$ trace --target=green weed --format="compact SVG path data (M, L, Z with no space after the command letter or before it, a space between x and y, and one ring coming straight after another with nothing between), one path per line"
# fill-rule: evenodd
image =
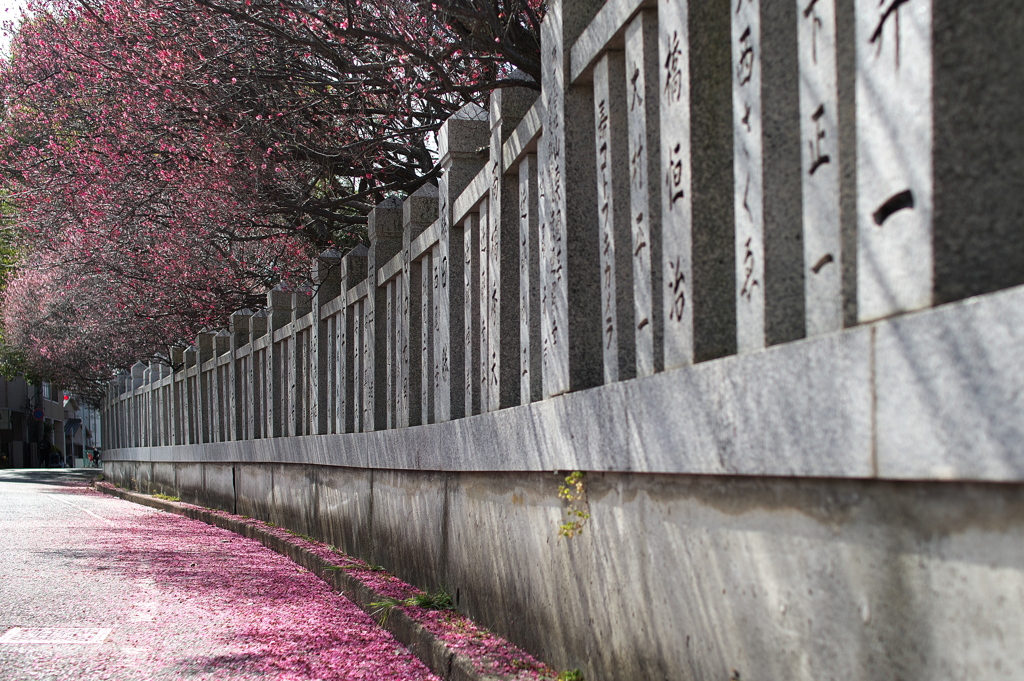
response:
M432 610L450 610L454 608L453 602L451 597L444 589L440 589L435 592L423 592L407 598L402 602L406 605L420 607Z
M574 471L564 478L564 483L558 487L558 497L569 503L566 509L567 521L559 525L558 536L570 539L582 533L586 521L590 519L589 506L586 495L585 473L580 471Z
M384 626L389 615L396 606L402 605L402 601L392 598L385 598L381 600L369 603L369 613L380 626Z

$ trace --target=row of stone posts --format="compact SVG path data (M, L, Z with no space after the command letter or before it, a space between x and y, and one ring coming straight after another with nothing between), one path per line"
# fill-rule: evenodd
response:
M405 200L388 199L369 214L369 248L323 254L313 266L312 292L270 291L265 311L235 313L226 332L201 334L189 348L172 350L173 375L166 367L138 365L111 385L111 429L121 445L188 443L399 428L460 418L821 334L1024 282L1023 192L1024 120L1019 114L1021 46L1007 30L988 32L986 20L1005 21L996 2L837 0L733 0L553 0L542 28L542 88L513 87L492 93L489 112L471 105L447 122L438 135L441 178Z

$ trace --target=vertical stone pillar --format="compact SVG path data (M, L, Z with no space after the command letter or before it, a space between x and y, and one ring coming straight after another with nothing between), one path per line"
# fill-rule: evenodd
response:
M223 368L218 365L213 371L214 405L214 426L213 441L220 442L230 439L228 434L230 415L230 409L234 399L230 377L230 363L227 367ZM218 359L231 350L231 333L226 330L221 330L214 336L215 350L214 356Z
M313 308L312 293L307 290L299 290L292 293L292 332L289 344L289 387L290 396L289 403L289 435L309 435L308 402L309 389L307 368L309 357L308 349L305 340L309 337L305 331L301 333L296 330L298 320L310 313Z
M350 374L353 387L351 405L354 432L363 432L366 418L365 407L366 390L365 383L366 379L365 364L366 359L365 344L365 317L366 303L365 298L354 302L349 309L350 314L349 325L347 334L350 340L352 357Z
M795 5L748 0L740 3L732 18L734 153L735 181L737 312L737 347L742 353L804 336L804 301L801 182L801 146L799 116L799 78Z
M433 296L432 277L432 251L426 251L420 259L420 277L418 282L413 283L419 287L420 299L419 317L420 321L419 335L420 343L420 402L421 424L434 423L434 384L433 380L434 358L434 347L432 329Z
M552 0L542 27L542 94L545 104L544 134L538 148L541 194L539 231L540 235L542 331L543 353L543 390L546 397L595 386L602 382L600 265L596 191L594 128L590 125L568 124L572 121L589 120L593 110L593 92L589 84L569 86L570 48L603 4L600 0Z
M159 390L159 402L158 441L158 446L165 446L169 444L169 433L170 427L169 423L170 411L170 382L165 383L164 380L169 374L168 367L161 363L159 366L159 375L161 383Z
M204 365L214 357L214 332L204 332L197 335L196 340L198 373L196 406L197 412L197 443L207 443L212 442L212 424L215 411L211 381L215 379L214 371L204 371Z
M631 93L637 82L627 83L624 52L611 49L605 53L593 68L594 109L600 266L603 379L606 384L632 378L636 370L634 317L632 253L650 254L648 214L642 210L639 214L641 221L634 227L639 236L637 247L632 246L632 221L630 198L631 179L637 172L631 162L632 141L629 130L627 92ZM646 149L641 136L641 152ZM645 329L651 323L647 315Z
M539 282L538 214L537 159L536 154L527 154L519 165L520 314L520 383L521 403L525 404L542 399L542 389Z
M800 129L805 149L801 156L804 238L804 267L806 327L807 336L815 336L841 329L844 323L843 267L848 254L843 252L841 214L841 161L840 146L836 15L835 0L818 0L810 4L801 1L796 3L800 85Z
M632 325L635 348L635 375L647 376L663 368L665 326L664 321L666 291L663 286L663 244L661 210L661 141L659 111L658 15L652 10L644 10L627 26L625 58L625 98L627 126L630 210L628 216L632 257L628 270L632 275L633 313L628 320Z
M495 90L490 97L490 146L489 237L490 241L488 270L489 300L488 346L489 368L488 407L492 410L518 405L520 401L519 333L520 327L518 298L520 293L519 274L519 206L517 169L506 169L503 164L502 147L539 96L535 90L522 87Z
M431 333L432 313L434 302L431 259L427 254L413 264L410 251L411 243L438 218L439 204L439 191L434 185L424 185L405 200L402 207L404 260L402 277L403 295L402 325L403 329L403 351L400 370L402 375L398 382L401 386L402 424L427 423L428 410L433 403L436 386L433 361L436 333Z
M859 321L868 321L932 305L933 286L933 141L933 68L932 1L919 0L881 5L869 0L856 0L857 184L858 242L857 289Z
M231 387L231 398L228 405L229 411L229 426L225 439L236 440L250 439L252 435L248 428L248 421L251 405L249 382L250 378L246 370L252 359L251 351L247 359L239 356L240 349L250 342L252 311L244 309L230 315L229 325L231 337L230 348L231 355L229 380Z
M287 416L284 408L287 386L283 384L284 366L287 358L282 357L281 346L274 342L274 333L288 324L292 317L292 295L278 286L267 293L267 304L268 320L267 333L269 340L266 351L265 382L266 417L267 421L264 426L265 437L281 437L285 434L284 425Z
M386 428L386 412L384 396L386 392L386 289L378 286L377 277L379 268L400 252L402 245L403 221L402 204L400 200L392 197L377 205L368 215L368 235L371 243L367 263L368 292L364 314L365 326L365 405L366 421L363 425L363 431L379 430Z
M441 221L439 241L439 259L442 264L443 275L439 283L440 292L439 315L441 323L438 333L438 353L442 358L442 369L447 364L447 371L442 370L436 401L436 417L441 421L466 415L466 355L468 347L462 341L466 333L464 265L466 259L464 225L452 223L452 208L455 201L485 164L476 151L488 143L489 129L486 111L470 103L445 122L438 133L439 164L444 169L438 181L439 199L438 217Z
M400 427L424 424L422 406L422 369L423 365L422 344L422 264L420 259L413 261L410 254L410 243L422 232L423 226L410 224L404 225L403 238L404 259L401 280L401 320L399 326L401 333L399 348L401 354L399 388L401 394L399 423Z
M367 278L369 250L363 245L359 245L343 257L341 265L341 295L346 297L346 303L342 308L341 319L337 327L338 361L337 369L339 385L341 389L338 402L336 416L339 423L339 432L357 432L362 421L361 402L362 393L359 373L361 365L361 345L358 332L362 329L360 307L358 303L351 306L347 303L348 292Z
M182 347L171 347L169 352L172 368L170 428L169 445L183 445L182 429L183 417L183 404L182 395L184 387L184 353Z
M803 238L802 162L808 146L801 133L800 76L797 24L803 10L798 11L795 3L764 2L761 8L761 39L763 55L761 59L763 160L766 171L763 175L765 342L770 346L806 337L805 275Z
M736 217L736 248L735 255L737 286L737 346L741 353L765 347L765 325L763 163L761 64L762 58L760 0L748 0L738 4L738 8L732 19L733 88L734 164L735 173L734 210Z
M479 209L478 256L478 280L476 284L478 291L475 297L479 307L478 374L478 387L481 413L491 410L490 387L492 383L490 353L490 328L492 303L490 299L491 289L489 276L491 264L491 237L490 202L488 198L481 201Z
M736 7L727 0L678 3L659 0L660 40L662 167L663 316L665 327L665 369L735 353L736 347L735 212L733 88L724 86L734 79L731 52L732 16Z
M314 428L313 434L325 434L329 432L328 393L331 387L326 377L332 373L330 345L332 341L327 321L321 319L321 313L324 306L338 298L341 293L341 272L340 267L341 257L338 251L331 249L322 252L313 264L312 278L315 288L312 309L316 312L311 329L311 350L313 355L310 360L310 393L312 400L310 407L310 421Z
M400 337L404 335L400 330L400 324L398 318L399 304L397 298L399 291L401 272L387 282L386 287L386 395L386 428L391 429L398 427L398 413L401 402L398 387L400 385L401 365L398 359L398 353L397 344ZM403 266L404 264L404 250L403 252Z
M1017 4L991 0L968 2L933 0L931 11L932 62L914 61L917 45L900 54L900 79L925 79L931 74L932 197L933 304L944 303L1024 283L1024 231L1020 225L1024 209L1024 123L1020 66L1024 61L1024 17ZM899 22L872 11L885 36L881 51L891 58L894 30L900 31L900 40L923 41L921 22L930 9L921 7L928 0L911 0L897 9ZM927 136L928 130L906 132L901 128L917 118L900 120L900 149L914 149L914 138ZM858 51L879 47L879 42L864 44L858 30ZM870 225L871 229L887 231L890 223L887 219L882 226ZM919 80L913 87L916 93L928 86ZM917 166L914 171L926 181L925 169ZM912 95L898 85L901 99ZM911 163L912 156L905 156L902 163ZM904 19L912 11L919 16ZM891 215L904 220L907 215Z
M269 316L266 310L258 310L253 315L250 321L250 336L249 341L253 350L250 355L250 361L247 367L249 404L248 429L251 439L267 437L265 412L267 408L266 383L267 372L264 366L269 352L265 350L257 352L255 348L256 341L267 334Z
M430 320L431 326L430 333L432 365L431 378L431 393L432 422L439 422L441 407L438 401L441 389L441 378L442 366L448 357L442 357L442 345L440 341L440 329L443 323L447 327L447 320L441 320L441 284L440 286L442 268L439 243L435 243L431 248L430 266L431 272L431 309Z
M196 392L198 384L198 374L194 380L187 375L197 364L198 354L194 345L183 349L183 366L182 399L183 406L182 415L182 443L189 445L198 443L198 428L196 416L196 409L197 405Z
M470 214L463 219L463 265L464 339L464 408L466 416L481 413L481 399L479 361L481 339L481 330L479 286L480 270L480 217L476 214Z
M141 425L140 432L140 442L141 446L151 446L152 429L153 395L151 380L152 370L148 363L143 371L142 392L139 406L140 408Z

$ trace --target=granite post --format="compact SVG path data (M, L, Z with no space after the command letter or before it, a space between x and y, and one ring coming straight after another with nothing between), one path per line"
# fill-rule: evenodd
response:
M348 293L366 279L369 250L361 244L343 257L341 265L341 294L346 300L342 306L341 319L337 328L338 337L336 341L338 348L338 380L341 390L337 404L336 416L339 424L339 432L347 433L356 432L361 421L360 398L362 394L358 371L361 365L359 337L356 332L361 330L359 304L350 305L348 301Z
M267 378L266 362L269 355L267 349L256 351L256 341L267 334L269 316L266 310L258 310L253 315L250 322L250 346L252 350L249 357L250 361L247 367L250 409L248 416L248 430L252 439L268 437L266 428L267 392Z
M629 189L629 209L628 220L631 262L623 265L622 287L631 286L632 290L619 295L624 304L632 302L632 308L622 320L622 331L633 329L628 335L634 346L635 361L623 378L650 375L662 369L664 364L664 318L666 293L662 284L663 245L661 211L661 142L658 102L659 93L658 24L656 11L644 10L627 25L625 40L625 115L627 122Z
M520 307L517 303L520 293L519 272L519 253L520 239L518 181L517 168L503 168L502 147L539 96L535 90L525 87L498 89L491 93L490 104L489 216L488 311L488 410L495 410L520 404Z
M635 173L630 161L630 151L625 54L620 50L607 50L594 67L593 73L598 215L600 247L600 269L603 376L605 384L634 377L636 370L636 348L634 328L633 273L632 268L634 248L631 242L631 221L630 200L631 178ZM641 237L639 250L649 252L649 239ZM646 220L647 214L641 211L641 219ZM647 231L641 222L640 230Z
M542 399L541 338L539 283L538 210L537 154L526 154L518 165L519 220L520 288L519 294L520 308L520 400L523 405Z
M593 114L593 91L590 84L569 85L570 47L603 4L600 0L552 0L541 28L544 115L544 133L538 148L539 183L541 192L539 230L541 270L541 308L543 356L543 393L547 397L598 385L602 382L600 264L596 188L594 126L569 124L570 121L589 120Z
M442 359L439 386L435 402L436 417L440 421L462 417L467 413L466 372L466 355L469 347L460 340L465 336L467 319L464 281L465 245L464 222L453 224L452 208L455 201L485 164L477 150L487 144L489 132L486 112L474 103L464 107L442 125L437 135L439 164L444 169L438 181L440 233L437 252L444 271L439 283L440 294L439 307L438 354Z
M264 398L266 402L264 432L266 437L281 437L285 434L284 430L286 415L284 402L286 398L287 385L283 382L286 357L282 356L282 348L274 339L275 332L281 329L291 321L292 311L292 294L278 286L267 293L267 306L268 318L267 335L269 336L266 351Z
M213 415L215 407L211 382L213 378L210 371L204 369L204 365L214 358L214 338L216 334L212 332L204 332L197 335L196 340L197 355L196 364L198 372L197 377L197 385L195 406L197 415L197 443L212 443L212 427Z
M368 292L366 300L367 308L364 314L365 326L365 403L364 407L367 418L363 425L363 431L386 429L386 410L384 397L386 392L386 289L378 286L377 278L379 268L390 260L401 250L403 226L402 202L393 197L377 205L368 215L368 236L371 244L368 255L367 266Z
M309 378L312 402L310 406L310 422L313 428L312 434L325 434L329 432L328 393L331 387L327 377L333 368L330 363L330 335L328 321L321 318L323 307L338 298L341 293L340 253L332 248L321 252L313 264L311 276L315 289L312 308L315 313L312 324L310 345L312 354L309 364L311 371Z

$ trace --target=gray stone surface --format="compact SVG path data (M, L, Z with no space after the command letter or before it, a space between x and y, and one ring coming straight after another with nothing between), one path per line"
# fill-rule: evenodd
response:
M489 400L491 409L511 407L520 404L520 326L518 298L520 293L520 224L518 174L515 169L502 167L502 148L537 98L537 91L525 88L508 88L494 92L491 97L490 169L492 174L489 196L489 213L492 224L489 235L491 239L489 274L491 317L488 339L492 367Z
M857 72L858 308L860 321L868 321L932 305L933 282L933 213L932 2L920 0L887 8L878 6L873 0L856 1Z
M842 243L840 190L842 174L839 123L837 44L835 0L818 0L806 14L798 7L797 22L800 86L800 133L804 141L801 166L803 203L806 336L814 336L844 328L842 263L852 254L844 253Z
M172 463L154 463L151 469L152 473L151 484L151 489L142 491L148 493L155 491L163 494L174 495L176 487L175 465Z
M601 3L594 0L557 0L549 4L542 30L542 43L551 47L543 51L542 67L544 75L542 82L545 113L544 134L538 146L540 192L547 198L540 203L540 232L543 392L546 397L599 385L603 375L601 355L599 252L597 230L594 128L588 125L570 125L569 121L590 120L593 109L593 94L590 84L569 85L570 47L600 8ZM572 173L567 164L567 158L573 159Z
M313 469L312 492L317 502L318 512L316 518L318 524L314 535L329 544L344 548L349 554L369 559L372 552L371 520L373 509L373 471L338 467L318 467Z
M658 23L656 10L645 10L636 16L625 29L625 73L628 138L628 154L630 210L629 221L631 236L629 271L632 291L633 313L628 320L633 328L632 336L635 358L631 369L622 378L650 375L664 368L664 302L665 290L662 271L663 247L661 212L662 208L661 135L659 112L660 76Z
M478 216L479 222L477 240L477 274L475 279L470 282L475 288L473 302L477 309L478 323L473 332L479 338L476 348L476 358L477 366L474 373L477 379L477 384L473 391L479 394L479 411L483 413L494 409L490 397L491 378L490 365L490 324L494 307L491 303L490 271L491 267L491 232L493 224L490 215L490 197L484 197L478 205Z
M520 356L519 360L520 380L520 404L527 404L542 398L541 381L541 353L539 279L538 213L537 154L526 154L519 161L519 270Z
M614 49L621 49L622 31L626 24L640 8L644 4L644 0L611 0L602 7L572 45L571 64L571 81L575 82L586 74L588 70L595 66L604 51L610 47Z
M630 195L630 177L631 173L625 54L621 51L607 51L595 64L593 74L597 189L601 300L601 322L603 369L603 382L607 384L633 377L636 372L634 324L633 319L633 286Z
M202 488L201 505L224 510L230 512L236 512L235 507L236 494L235 483L235 475L236 467L232 465L220 465L212 463L203 463L201 471L203 484ZM179 491L186 489L188 474L183 478L179 468Z
M420 188L404 202L394 198L385 199L369 213L367 234L371 244L367 258L367 281L368 293L363 304L363 389L363 430L377 430L386 428L387 375L383 365L387 349L386 289L382 288L377 280L378 269L403 250L404 224L408 222L430 222L437 218L437 188L428 184Z
M418 287L420 294L420 331L419 335L420 345L419 349L420 365L420 423L426 424L434 421L434 364L433 351L434 347L433 316L432 253L425 253L420 259L420 280L411 284Z
M933 232L934 281L933 302L937 304L1024 283L1024 232L1021 228L1021 217L1024 213L1024 194L1018 189L1024 185L1024 119L1021 115L1021 64L1024 60L1024 15L1013 0L989 0L961 3L944 0L933 3L932 30L933 52L934 217Z
M765 347L765 233L764 210L764 155L762 69L763 54L760 0L737 3L737 10L732 16L731 42L733 74L734 188L737 351L743 353Z
M479 383L479 360L481 336L479 332L481 323L480 316L479 278L480 274L479 242L480 238L480 222L478 214L469 214L463 220L463 270L464 366L464 408L466 416L480 413L481 405Z
M693 362L693 198L690 166L695 160L691 153L690 87L690 49L688 3L659 0L658 5L658 63L663 66L658 71L659 99L658 103L659 127L662 137L659 147L660 161L659 182L662 186L662 268L666 289L663 300L663 310L665 342L664 361L666 370L684 367ZM731 105L731 96L725 102L726 113ZM700 108L707 108L708 102L703 102ZM725 224L733 224L731 218Z
M807 6L798 9L796 2L765 2L761 8L761 48L763 167L765 341L769 346L805 337L805 304L802 181L801 163L807 144L801 133L800 88L801 75L799 71L797 25Z
M1024 345L1024 291L1015 289L978 299L971 299L937 310L901 317L878 327L876 339L876 389L878 397L878 472L881 477L916 479L1024 480L1024 365L1021 361L1021 349Z
M673 84L677 76L683 88L672 106L676 115L668 118L662 99L662 169L667 183L677 170L690 179L681 183L677 191L663 193L663 274L665 285L665 369L670 369L735 353L736 349L736 307L734 177L733 161L734 151L731 38L732 7L730 0L708 0L684 4L667 0L659 1L659 19L672 11L679 11L671 32L660 35L659 64L672 67ZM665 89L670 69L662 67L662 92L674 93L676 88ZM679 64L667 58L676 51L675 30L679 30ZM668 202L680 189L685 193L669 208ZM688 120L688 129L677 126ZM669 137L668 129L676 129L676 134Z
M444 586L446 567L446 524L443 520L447 492L446 473L413 473L402 471L374 471L372 487L373 505L370 527L372 542L369 560L374 564L403 566L402 573L404 578L418 584L429 584L435 589Z
M273 475L271 467L246 466L238 466L235 473L236 514L263 519L270 519L272 510L273 496Z
M266 333L268 340L264 365L264 377L263 402L266 406L262 431L265 437L281 437L285 431L286 416L284 411L285 401L283 397L288 387L282 381L283 366L286 360L283 354L280 342L274 342L274 335L291 322L292 312L292 294L278 287L268 293L267 308L268 315Z
M213 505L205 503L204 494L203 467L212 464L190 462L175 463L175 472L176 488L172 495L178 496L183 502L211 506ZM233 489L231 503L233 508Z

